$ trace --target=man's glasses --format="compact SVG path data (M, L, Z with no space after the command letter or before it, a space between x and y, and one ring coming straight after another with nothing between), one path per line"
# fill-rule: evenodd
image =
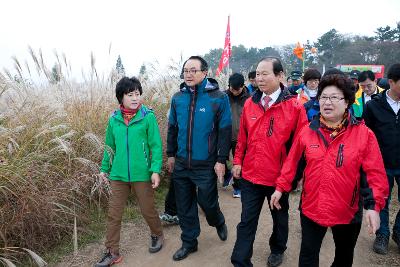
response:
M337 103L342 100L344 99L344 97L332 96L322 96L319 98L319 102L322 103L324 103L329 99L331 103Z
M202 72L203 70L190 69L190 70L185 69L184 71L183 69L183 74L186 75L190 74L194 75L198 72Z

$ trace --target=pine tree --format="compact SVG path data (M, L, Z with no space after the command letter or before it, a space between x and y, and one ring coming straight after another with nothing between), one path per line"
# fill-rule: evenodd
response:
M125 69L122 63L122 61L120 55L119 55L117 60L116 67L117 74L122 75L120 76L125 76Z

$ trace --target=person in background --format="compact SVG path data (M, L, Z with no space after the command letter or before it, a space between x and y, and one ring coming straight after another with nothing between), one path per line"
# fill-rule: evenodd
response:
M390 89L390 85L387 78L381 78L378 83L378 86L384 89L385 90Z
M300 204L300 217L302 232L301 246L299 260L299 267L318 267L321 244L328 228L331 228L335 245L335 254L332 266L348 267L352 266L355 247L361 227L364 204L369 232L373 234L379 227L379 211L383 209L388 193L388 184L385 176L383 160L376 137L372 131L350 113L349 109L354 101L353 85L351 80L341 75L327 75L322 78L319 87L317 97L319 101L321 112L319 116L315 116L309 125L303 128L297 136L276 182L276 189L271 198L270 205L272 209L283 209L280 200L283 194L292 190L292 181L302 157L305 161L305 167L303 179L303 188Z
M237 227L237 237L231 257L232 264L236 267L243 267L252 266L251 260L253 252L253 245L260 215L265 198L269 200L275 189L276 179L281 171L282 161L285 159L293 139L302 126L307 122L303 106L297 100L282 84L284 77L283 67L280 60L274 57L266 57L259 62L256 72L257 83L259 90L246 101L242 112L238 137L233 163L232 173L235 178L243 177L240 181L242 209L241 220ZM282 198L282 210L271 210L271 215L273 219L273 229L269 241L271 253L268 257L267 264L272 267L281 266L288 238L288 211L289 205L287 193Z
M109 118L106 132L105 143L107 147L104 152L100 176L106 184L110 183L111 189L107 219L106 239L105 243L106 251L95 267L106 267L122 261L122 257L119 252L119 246L122 217L126 203L131 191L135 191L141 212L149 227L151 234L149 252L155 253L162 249L164 239L162 227L155 207L154 194L154 189L160 185L160 174L162 163L162 142L156 118L152 110L142 104L142 86L137 78L123 77L116 85L116 97L121 107Z
M182 246L173 255L174 262L182 260L192 253L197 251L198 245L197 239L200 233L200 225L197 202L205 213L208 224L216 229L219 240L226 241L228 234L224 216L220 209L218 201L217 178L222 184L225 171L225 164L229 154L232 130L230 109L228 96L220 90L217 81L207 77L208 64L201 56L191 56L184 64L183 69L184 83L181 84L179 92L174 94L171 101L168 123L167 143L168 169L173 171L173 178L177 208L181 233Z
M355 92L357 92L359 88L359 84L358 77L361 72L358 70L352 70L349 74L350 79L353 81Z
M287 89L291 92L290 93L294 95L298 93L295 93L304 86L302 79L302 72L297 70L291 72L290 77L292 80L292 85Z
M307 102L311 100L316 100L317 91L319 82L321 78L321 73L316 69L310 68L305 71L303 79L304 81L304 86L296 91L298 100L301 104L305 104Z
M365 104L369 101L370 101L373 96L383 91L383 89L378 86L377 87L375 76L373 72L369 70L360 73L358 77L358 82L359 88L355 95L355 101L352 107L354 112L355 117L360 118L362 118L362 115L365 108Z
M288 88L292 86L293 82L293 81L289 75L286 80L286 87Z
M244 75L237 73L233 73L229 78L229 88L226 92L229 98L231 110L232 118L232 137L231 148L232 154L234 157L236 147L238 134L240 123L240 118L245 101L250 97L250 95L244 83ZM240 198L241 195L239 179L233 179L233 198ZM231 171L226 172L224 183L226 186L232 178Z
M248 93L251 94L257 90L256 75L256 71L252 71L248 73L248 76L249 84L247 85Z
M389 221L389 209L391 198L391 193L396 180L398 188L398 193L397 200L400 201L400 192L399 188L400 182L400 121L399 117L400 103L400 63L392 65L389 69L387 78L390 85L390 89L383 91L371 99L366 105L363 117L367 126L375 133L381 150L386 171L385 177L389 184L389 195L385 207L380 213L381 224L379 229L376 233L376 237L373 246L373 250L379 254L387 254L390 234ZM400 250L400 212L398 209L394 222L392 238Z

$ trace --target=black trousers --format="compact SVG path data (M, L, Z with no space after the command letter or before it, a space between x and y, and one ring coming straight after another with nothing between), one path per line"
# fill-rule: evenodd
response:
M242 206L241 221L237 227L237 239L232 253L231 260L232 264L237 267L245 267L252 266L251 259L253 252L253 245L257 229L259 217L266 196L268 198L268 204L275 189L274 187L260 185L254 184L242 178L240 182L241 190L241 198ZM285 251L288 238L288 211L289 207L288 198L288 194L284 193L280 200L281 210L271 210L270 209L273 221L273 229L269 241L271 253L276 254L281 254Z
M175 165L173 177L178 215L182 232L181 237L183 247L190 248L197 246L197 238L200 233L200 227L197 203L200 205L206 216L207 221L210 226L217 227L225 223L225 219L220 209L218 200L217 179L214 169L204 169L202 170L188 169Z
M173 216L177 215L177 211L175 194L175 190L173 181L171 176L168 192L165 200L165 213L169 214L169 215Z
M299 267L319 267L319 255L322 242L328 227L324 227L316 223L302 214L301 215L302 239L299 260ZM350 267L353 263L354 250L361 227L361 222L356 224L344 224L331 227L335 246L335 254L334 261L331 266L334 267Z

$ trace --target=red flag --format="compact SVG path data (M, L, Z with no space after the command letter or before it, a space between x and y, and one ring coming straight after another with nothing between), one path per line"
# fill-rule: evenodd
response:
M224 49L222 54L221 57L218 68L216 72L216 76L219 76L220 73L225 66L228 65L230 56L231 56L231 52L230 33L230 16L228 16L228 21L226 34L225 41Z

